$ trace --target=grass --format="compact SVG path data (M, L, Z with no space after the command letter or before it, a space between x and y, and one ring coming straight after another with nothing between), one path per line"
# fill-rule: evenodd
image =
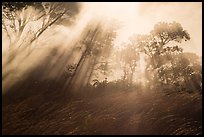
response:
M137 91L137 89L125 90L116 90L112 89L106 90L83 90L79 92L67 95L60 94L60 90L55 89L50 87L49 90L44 90L40 88L37 89L33 88L28 94L24 94L28 89L21 89L17 91L23 95L14 97L14 92L11 94L3 96L2 121L2 128L3 134L20 135L28 134L29 135L37 134L44 135L51 134L62 135L72 135L70 134L85 135L89 134L93 135L98 134L102 135L115 134L123 135L124 134L147 135L191 135L202 134L202 95L197 93L185 93L185 92L169 94L158 92L155 93L146 91L146 92Z

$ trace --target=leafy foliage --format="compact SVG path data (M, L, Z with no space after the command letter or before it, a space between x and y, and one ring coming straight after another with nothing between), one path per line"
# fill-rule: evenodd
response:
M133 81L133 76L137 67L137 63L140 58L139 57L139 52L137 46L136 48L133 44L130 44L126 45L124 49L121 51L120 56L122 64L124 75L123 80L126 81L126 79L131 86Z
M71 3L49 2L3 2L2 5L2 25L3 31L5 31L8 37L9 41L9 48L10 52L8 53L12 56L16 56L18 50L19 53L19 49L21 46L21 51L23 51L28 48L30 49L31 44L39 37L43 34L43 32L53 25L58 23L64 19L71 19L76 14L78 9L76 4ZM75 9L71 11L70 10L70 9Z
M168 86L168 90L174 89L179 91L183 90L187 91L188 90L192 91L197 90L201 91L201 65L198 59L199 59L197 55L192 53L183 53L183 49L174 43L181 43L183 39L184 41L190 40L190 36L186 30L184 30L181 24L174 22L170 23L160 22L155 25L153 30L151 31L149 35L134 35L129 39L133 43L134 47L138 47L140 50L138 51L145 53L147 56L146 60L147 64L145 73L146 77L149 81L152 87L163 87L165 90ZM128 55L126 52L126 56L130 56L131 50L129 50ZM128 58L125 60L130 61L130 59Z
M169 66L168 64L166 64L161 66L158 70L158 74L159 80L162 84L167 85L171 85L171 87L181 91L181 90L194 91L201 91L201 78L202 74L201 69L201 65L198 61L198 57L194 54L194 58L195 57L193 61L191 59L187 58L186 57L186 56L190 56L191 53L180 53L182 54L172 56L170 60Z
M153 30L150 32L154 39L157 43L157 44L161 46L165 45L171 41L182 42L183 38L185 41L190 40L190 37L187 31L185 30L183 30L183 28L180 23L174 22L170 23L160 22L159 23L155 25Z

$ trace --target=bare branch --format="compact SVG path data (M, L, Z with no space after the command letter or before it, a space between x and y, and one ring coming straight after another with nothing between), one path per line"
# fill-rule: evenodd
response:
M17 31L15 23L15 18L13 14L12 13L14 13L16 16L15 12L13 12L10 14L11 15L14 27L14 32L18 32Z
M11 37L5 24L4 20L2 18L2 22L3 28L6 32L7 35L9 39L9 46L11 43Z
M43 13L43 14L36 18L35 21L36 21L45 16L46 14L47 13Z
M52 25L59 19L63 16L65 12L64 13L59 15L59 16L46 26L43 28L42 29L37 35L36 37L39 37L48 27Z

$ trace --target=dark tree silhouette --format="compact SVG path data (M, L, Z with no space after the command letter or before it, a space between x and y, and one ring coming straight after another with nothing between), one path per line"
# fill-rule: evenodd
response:
M169 58L168 56L168 60L170 63L163 65L158 69L158 75L161 86L169 85L168 88L171 88L167 90L171 90L173 89L178 91L182 91L182 90L190 92L195 91L201 91L202 76L201 63L199 62L199 58L196 54L192 53L182 53L177 55L173 55Z
M121 60L123 63L123 69L124 75L123 80L128 82L129 85L132 85L133 81L133 76L136 70L137 66L137 62L140 58L139 57L139 52L138 48L133 44L135 43L130 43L132 44L127 44L123 50L121 52Z
M132 37L131 40L136 42L136 46L137 44L140 49L140 51L145 53L148 57L146 60L147 64L146 69L146 76L149 80L151 84L152 81L152 85L156 85L158 84L158 80L159 78L157 74L159 73L158 70L159 68L168 63L168 57L169 59L173 55L179 54L183 52L182 48L174 44L175 42L177 43L181 43L183 39L184 40L186 41L191 39L187 31L182 28L181 24L175 22L171 23L159 22L159 23L155 25L153 30L151 31L149 35L137 35Z
M30 46L38 37L42 35L45 30L46 30L54 24L58 23L64 19L68 18L70 19L74 14L75 13L76 15L76 9L78 8L75 8L75 11L69 9L74 9L73 7L77 7L77 5L72 3L40 2L3 2L2 5L2 27L5 31L9 39L9 48L11 56L14 57L17 53L17 49L19 53L19 47L21 47L20 51L22 51L28 48L30 48ZM32 25L33 22L42 22L41 25L36 25ZM26 34L27 37L25 38L22 37L23 32L27 33ZM29 26L29 25L33 26L28 30ZM25 30L29 31L25 32ZM24 39L23 41L21 40Z
M94 71L96 71L97 65L106 64L107 60L104 61L103 59L109 57L113 43L114 38L115 40L116 35L115 28L110 25L109 22L103 23L103 24L97 21L96 22L92 21L87 26L85 30L82 34L81 46L81 50L82 52L80 58L76 64L77 64L72 76L67 82L67 84L68 88L72 88L73 85L77 85L77 87L85 86L92 81L91 80L91 79L93 75Z

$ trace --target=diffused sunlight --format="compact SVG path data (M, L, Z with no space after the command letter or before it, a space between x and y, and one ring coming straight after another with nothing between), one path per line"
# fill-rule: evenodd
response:
M125 135L157 135L202 135L202 65L201 61L202 53L202 3L196 2L187 3L177 2L97 2L20 2L2 2L2 116L2 134L8 135L23 134L44 135L48 134L65 135L94 135L98 134Z
M142 18L140 16L139 18L138 11L140 3L126 2L109 2L97 3L93 2L95 3L83 3L86 10L86 11L90 13L89 15L95 17L93 18L98 17L99 19L105 21L103 20L115 19L120 25L120 27L118 31L118 35L115 41L115 46L120 47L122 42L127 41L129 36L130 36L134 33L147 32L150 30L146 30L145 32L145 28L141 28L140 25L142 25L142 23L137 21Z
M142 52L140 55L139 66L141 73L144 73L146 68L145 56Z

